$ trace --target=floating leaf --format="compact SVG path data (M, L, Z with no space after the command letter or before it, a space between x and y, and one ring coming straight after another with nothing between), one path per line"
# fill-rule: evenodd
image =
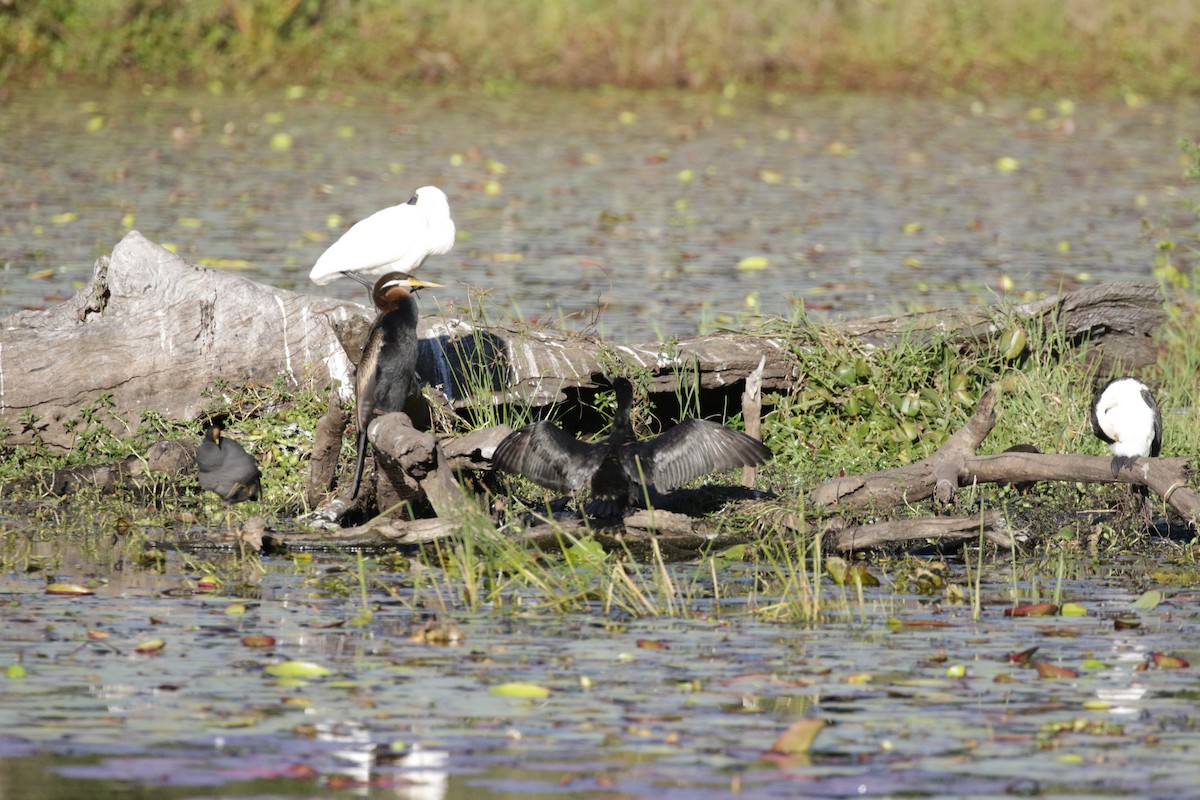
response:
M7 667L5 671L5 675L7 679L14 680L23 679L27 677L27 671L21 664L12 664Z
M1163 600L1163 595L1162 591L1152 590L1144 593L1132 605L1133 608L1140 609L1152 609L1158 606Z
M1164 653L1154 652L1150 656L1154 664L1161 669L1175 669L1186 668L1190 665L1186 660L1180 657Z
M270 149L277 151L283 151L290 150L293 144L293 137L289 134L285 132L278 132L273 134L270 140Z
M1004 610L1004 615L1014 617L1041 616L1054 616L1058 611L1058 606L1051 603L1046 602L1033 604L1016 606Z
M165 647L165 641L160 639L153 639L141 643L136 646L135 651L142 654L151 654L161 652Z
M94 594L94 590L90 588L77 584L67 583L52 583L46 586L45 593L53 595L72 595L81 596Z
M1136 629L1141 626L1141 621L1136 619L1119 618L1114 620L1114 629L1118 631Z
M271 676L288 679L325 677L333 674L330 670L316 663L296 660L291 660L267 666L264 671Z
M548 697L550 693L549 688L530 683L512 682L490 686L488 692L494 696L525 699L542 699Z
M1011 653L1007 656L1007 660L1011 663L1022 665L1029 665L1033 656L1039 648L1035 646L1022 651Z
M877 587L881 584L877 578L871 574L865 563L851 563L839 557L828 557L824 562L828 573L838 585L852 586L859 584L864 587Z
M998 172L1005 173L1011 173L1017 171L1020 165L1017 159L1010 157L1001 157L996 160L995 165Z
M273 637L268 635L248 635L242 637L241 642L244 646L255 648L270 648L275 646L277 640Z
M749 271L753 271L765 269L770 266L769 260L763 256L748 256L741 259L736 266L737 270Z
M803 754L809 752L817 736L827 723L821 719L807 718L798 720L791 725L781 734L777 738L771 747L771 752L780 754L791 755Z
M638 639L636 642L636 646L641 649L662 650L669 650L670 646L660 640L642 639Z
M960 665L953 665L947 668L945 675L948 678L962 678L967 676L967 669L965 665L958 664Z
M1081 604L1069 602L1063 604L1060 609L1060 614L1063 616L1085 616L1088 614L1086 607Z
M1072 678L1078 677L1078 672L1069 668L1056 666L1046 662L1034 662L1032 664L1037 671L1040 677L1049 679Z

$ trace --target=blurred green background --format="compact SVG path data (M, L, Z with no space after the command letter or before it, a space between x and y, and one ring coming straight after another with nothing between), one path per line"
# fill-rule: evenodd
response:
M739 83L792 91L867 91L1056 93L1107 92L1166 96L1192 93L1200 84L1200 4L1190 0L639 0L65 0L0 0L0 77L5 91L50 84L221 84L373 82L384 88L416 83L487 87L520 84L547 86L716 89Z

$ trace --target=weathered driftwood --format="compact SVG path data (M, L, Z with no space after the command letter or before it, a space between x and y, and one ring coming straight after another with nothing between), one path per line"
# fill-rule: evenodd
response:
M265 286L236 275L193 265L132 231L96 265L92 281L71 300L41 312L20 312L0 322L0 421L9 424L11 444L29 442L35 435L51 446L69 448L73 438L63 425L102 395L111 397L115 419L107 420L116 430L142 410L154 409L181 420L218 405L221 399L203 397L213 382L271 381L281 374L294 382L335 383L343 401L351 399L353 369L372 311L364 306ZM650 392L674 392L682 375L695 375L703 389L728 388L761 368L763 390L787 390L797 378L793 353L809 330L801 325L758 335L722 333L686 338L670 344L611 345L583 335L515 324L483 330L459 319L422 319L419 371L426 384L439 388L452 403L515 401L538 407L564 400L566 389L589 387L617 361L650 374ZM911 335L951 334L962 342L984 342L1015 322L1060 326L1072 340L1090 339L1103 352L1134 366L1154 359L1150 336L1164 318L1160 291L1153 284L1115 283L1081 290L1009 310L967 308L913 316L890 316L837 324L832 329L880 347ZM32 429L20 424L26 413L38 418ZM470 388L482 386L486 391L471 397Z
M963 343L989 340L1003 332L1006 319L1026 325L1037 325L1046 330L1061 330L1069 344L1076 345L1089 340L1100 358L1099 373L1104 376L1120 369L1135 369L1155 363L1156 351L1150 336L1166 319L1161 289L1153 283L1113 282L1071 292L1043 300L1013 306L1009 315L999 314L994 307L967 306L913 314L880 316L845 322L834 327L843 335L874 347L895 343L900 336L930 339L941 336Z
M1115 478L1111 473L1111 458L1098 456L1012 452L981 456L975 452L995 425L995 407L1001 392L995 385L984 395L971 419L934 454L916 463L867 475L840 477L817 486L809 494L815 510L850 515L868 512L884 512L899 506L935 497L942 503L949 503L958 489L976 483L1018 483L1034 481L1080 481L1092 483L1120 482L1146 486L1163 498L1172 509L1195 528L1200 520L1200 495L1189 486L1189 478L1194 472L1194 458L1139 458L1133 468L1121 471Z
M21 489L29 491L43 491L63 497L87 489L110 493L127 488L148 487L163 479L179 475L195 468L196 443L161 440L150 446L145 456L129 456L115 462L64 468L31 477L21 482Z
M310 505L320 509L313 518L336 523L354 511L385 512L411 516L411 511L429 506L442 520L456 518L468 500L457 483L456 474L470 470L491 470L490 457L496 446L512 430L502 424L437 441L433 434L415 428L405 413L392 413L379 416L368 426L369 455L358 499L353 501L349 496L352 473L342 476L342 480L326 479L333 467L315 458L310 468L309 486L327 486L326 490L310 500ZM324 417L319 424L314 450L323 449L321 430L327 423ZM338 485L344 492L337 497L332 489ZM328 423L331 431L337 423Z
M29 441L35 432L12 423L27 411L39 418L35 431L48 445L69 448L73 437L62 425L103 394L112 398L114 414L137 421L136 412L154 408L173 418L193 418L207 402L201 393L217 380L271 382L281 373L296 381L312 378L322 385L332 377L348 382L353 367L339 343L334 324L349 322L353 316L346 303L267 287L241 277L191 265L132 231L114 250L111 256L98 259L91 283L69 301L42 312L19 312L0 323L0 420L9 421L15 443Z
M986 540L1005 548L1010 548L1014 545L1011 536L1002 530L1005 520L1002 511L993 509L981 515L946 517L929 517L895 520L863 525L853 525L826 532L825 545L839 552L849 552L880 548L887 545L926 539L942 542L977 538L982 534Z
M1145 486L1165 501L1167 505L1195 529L1200 522L1200 495L1189 485L1189 479L1195 472L1196 459L1192 458L1139 458L1130 469L1122 470L1115 479L1110 472L1111 459L1106 457L1066 454L1001 453L993 455L973 456L964 460L957 475L958 486L967 486L973 483L999 483L1025 481L1077 481L1091 483L1117 482Z

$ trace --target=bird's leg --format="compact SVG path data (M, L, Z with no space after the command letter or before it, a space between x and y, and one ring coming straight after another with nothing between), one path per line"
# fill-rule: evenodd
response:
M369 291L373 289L374 282L367 279L352 271L346 271L344 274L350 277L368 289Z

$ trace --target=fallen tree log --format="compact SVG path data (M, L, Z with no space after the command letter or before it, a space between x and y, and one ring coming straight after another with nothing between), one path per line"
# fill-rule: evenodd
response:
M119 431L140 411L155 409L174 419L192 419L218 401L203 398L212 383L270 382L278 376L317 387L333 386L345 405L352 399L353 371L373 311L361 305L266 286L226 272L195 266L133 231L96 264L91 282L69 301L43 311L23 311L0 321L0 421L9 427L8 444L25 444L36 438L53 447L68 449L73 441L68 422L105 396L113 406L95 417ZM651 393L675 392L683 375L708 391L734 386L760 370L763 391L788 391L797 377L794 352L814 330L806 325L777 326L758 334L721 332L672 342L637 345L610 344L579 334L519 324L480 328L457 318L426 318L421 321L419 371L425 383L440 390L454 405L512 402L543 406L564 401L569 390L597 388L597 379L617 363L647 372ZM984 344L1013 323L1061 328L1073 342L1090 341L1094 351L1133 367L1153 360L1152 334L1165 318L1160 291L1154 284L1112 283L1006 309L968 308L910 316L894 315L829 325L831 331L871 346L885 346L907 337L950 336L966 345Z
M1000 529L1004 526L1004 513L994 509L980 515L949 517L928 517L895 520L865 525L854 525L827 531L825 544L835 550L843 553L880 548L887 545L929 539L941 542L978 538L982 535L986 540L1004 548L1012 548L1014 543L1010 535Z
M1111 474L1111 458L1085 455L1012 452L980 456L975 452L995 425L995 408L1001 393L999 386L993 386L983 395L972 418L934 454L916 463L861 476L844 476L824 483L811 490L809 496L815 511L850 516L867 513L885 513L894 508L935 497L943 504L951 501L959 488L977 483L1014 483L1048 481L1103 483L1126 483L1145 486L1156 493L1194 529L1200 524L1200 495L1189 486L1189 479L1194 473L1194 458L1139 458L1132 468L1123 470L1115 477Z

